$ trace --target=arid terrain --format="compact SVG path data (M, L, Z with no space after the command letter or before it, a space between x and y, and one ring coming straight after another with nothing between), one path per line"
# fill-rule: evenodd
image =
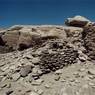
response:
M65 25L34 25L36 26L30 25L15 25L7 29L1 30L0 31L0 95L95 95L95 24L89 20L81 16L76 16L72 18L68 18L65 22Z

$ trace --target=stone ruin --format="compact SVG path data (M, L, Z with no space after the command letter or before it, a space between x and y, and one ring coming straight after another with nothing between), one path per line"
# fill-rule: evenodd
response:
M84 43L84 47L86 48L86 53L91 59L95 60L95 24L93 23L89 23L88 25L84 27L84 30L82 34L83 39Z
M1 32L0 35L0 53L6 53L18 50L24 50L30 48L32 48L35 52L40 48L42 48L41 55L34 55L37 56L40 58L39 65L40 68L43 73L47 73L53 71L55 71L71 64L77 63L78 58L79 60L79 55L80 55L78 51L82 51L81 54L84 53L88 55L88 57L89 57L95 60L95 44L94 37L95 33L95 28L93 24L87 24L91 22L89 20L84 18L85 17L78 16L73 18L68 19L65 23L67 26L56 26L51 25L50 27L49 25L43 26L45 25L39 26L26 26L20 25L14 26L8 29ZM85 60L82 56L82 61L84 61ZM84 52L83 48L87 50Z
M73 47L70 47L67 45L68 44L57 40L55 41L50 41L49 44L50 46L49 51L47 48L46 50L42 52L42 54L40 58L41 62L40 60L40 69L41 69L43 73L47 73L53 71L57 71L55 70L61 69L65 66L67 66L71 64L77 63L78 53L76 49L75 51Z

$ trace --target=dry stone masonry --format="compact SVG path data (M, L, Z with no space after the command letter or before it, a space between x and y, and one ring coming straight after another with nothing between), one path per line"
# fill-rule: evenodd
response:
M63 42L57 41L51 41L50 44L50 52L48 49L44 51L43 51L40 61L41 59L40 66L40 67L43 73L47 73L53 71L57 71L55 70L61 69L65 66L72 64L77 63L78 53L76 49L75 51L73 47L71 47L67 46L67 44Z
M87 55L92 59L94 59L95 61L95 24L94 23L90 23L86 26L85 27L83 33L84 47L85 45Z

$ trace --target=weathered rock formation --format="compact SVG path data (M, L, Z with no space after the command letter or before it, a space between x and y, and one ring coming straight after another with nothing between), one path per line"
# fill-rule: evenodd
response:
M67 36L73 35L76 31L76 33L84 31L82 30L84 29L72 27L54 26L25 26L21 25L23 26L14 26L10 28L7 31L6 29L2 35L1 33L1 43L0 45L6 44L4 45L14 50L18 49L20 50L31 47L35 45L35 43L37 44L41 44L42 41L49 39L62 39L66 40L67 38Z
M83 36L84 46L85 46L87 55L91 58L95 60L95 27L94 23L90 23L86 26L85 27L83 33L82 32Z
M76 16L72 18L67 18L67 20L65 22L66 25L69 26L82 27L84 27L88 22L92 22L84 17L80 16Z

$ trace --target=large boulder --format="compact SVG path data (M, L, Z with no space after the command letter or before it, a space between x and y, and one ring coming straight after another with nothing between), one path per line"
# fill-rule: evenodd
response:
M67 36L65 31L63 30L65 29L59 29L53 28L55 29L51 29L48 34L48 36L50 36L55 37L61 39L66 39Z
M36 33L38 32L33 32L32 29L24 28L21 30L20 31L20 36L18 42L18 49L22 49L27 48L31 46L33 46L34 43L38 41L41 37L40 34Z
M23 26L19 25L15 25L13 26L9 28L8 27L8 31L10 31L19 30L23 28Z
M6 30L5 30L3 34L1 34L0 44L2 44L3 46L3 44L11 49L12 48L14 50L18 49L21 50L31 47L35 46L39 46L43 44L41 43L43 43L49 39L62 39L67 40L65 39L70 38L70 42L71 40L71 38L74 34L76 37L76 33L79 38L78 34L80 34L83 29L81 28L75 27L71 27L55 26L38 26L40 27L36 26L19 26L15 25L17 26L12 26L12 27Z
M52 27L54 28L51 28L47 31L41 31L41 37L44 38L55 38L62 39L66 39L66 31L65 33L64 29L59 28L59 29Z
M14 49L12 50L17 49L18 42L20 35L20 31L19 30L23 28L23 27L19 25L15 25L11 27L1 32L0 31L0 35L1 39L0 38L1 42L0 45L2 45L2 41L4 45L10 48L12 48Z
M2 35L2 38L5 43L5 45L11 48L12 47L14 49L16 49L19 38L20 34L20 32L16 30L12 31L7 31L3 34L5 35Z
M72 18L67 18L67 20L65 22L66 25L69 26L82 27L84 27L88 22L92 22L86 18L82 16L76 16Z
M2 35L2 38L5 43L5 45L14 49L14 50L17 49L24 49L30 47L32 45L33 41L41 37L40 36L38 33L34 32L32 32L32 29L24 28L23 28L19 30L18 29L18 28L13 27L11 31L11 29L6 31L4 35Z

